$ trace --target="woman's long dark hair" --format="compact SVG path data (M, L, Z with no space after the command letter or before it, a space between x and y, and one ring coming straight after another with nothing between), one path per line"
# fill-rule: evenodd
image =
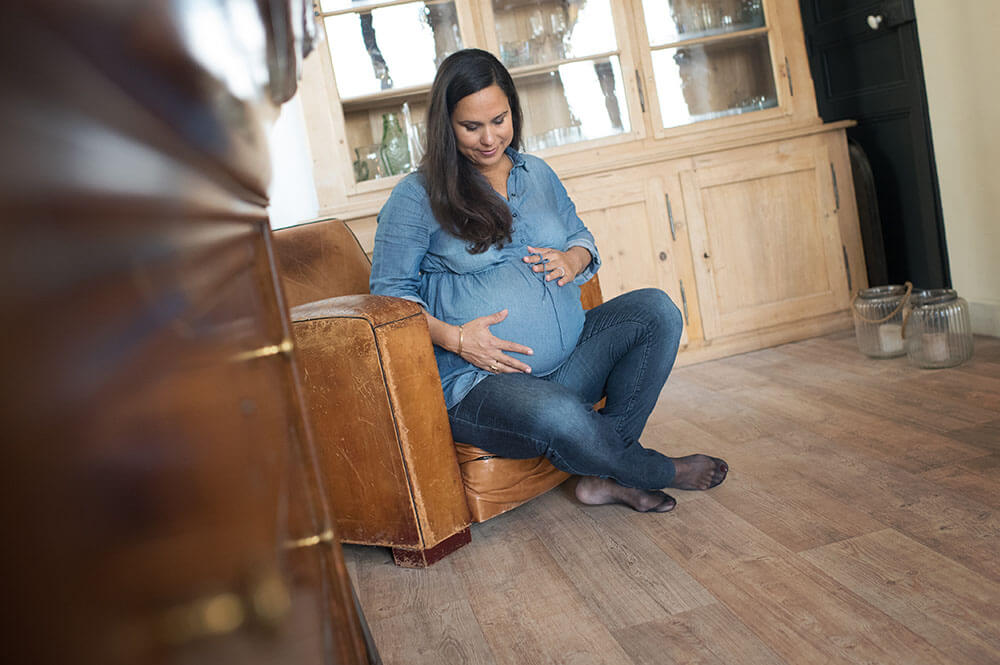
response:
M427 149L420 165L432 211L444 230L469 243L469 252L474 254L484 252L492 245L501 246L511 238L512 219L508 207L470 160L459 152L451 122L452 111L461 99L495 84L506 94L510 106L513 132L510 146L516 149L521 145L522 111L512 78L500 61L488 52L477 49L465 49L452 54L441 63L433 83L427 117Z

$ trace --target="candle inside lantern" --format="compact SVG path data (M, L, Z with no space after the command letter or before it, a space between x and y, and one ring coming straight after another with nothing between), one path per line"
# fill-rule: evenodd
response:
M902 328L901 324L891 323L887 323L879 326L879 344L882 351L886 353L899 353L904 350L902 334Z
M943 362L948 361L950 354L948 339L948 334L943 332L936 333L926 333L922 335L922 340L923 354L928 361L935 362Z

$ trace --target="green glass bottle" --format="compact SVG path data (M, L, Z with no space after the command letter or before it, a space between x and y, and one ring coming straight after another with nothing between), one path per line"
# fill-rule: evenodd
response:
M381 144L381 152L383 162L390 176L411 172L412 168L407 136L400 126L395 113L386 113L382 115L383 123L383 134Z

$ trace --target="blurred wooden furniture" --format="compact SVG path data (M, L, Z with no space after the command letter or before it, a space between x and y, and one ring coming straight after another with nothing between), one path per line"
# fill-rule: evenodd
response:
M370 262L355 236L342 221L329 219L275 231L275 249L291 312L295 342L301 358L309 412L330 500L337 508L337 528L343 541L391 547L398 565L427 566L470 540L469 525L500 514L558 485L569 476L542 458L515 460L498 457L475 447L453 442L426 322L419 305L402 299L367 295ZM601 303L600 287L596 277L585 285L582 296L586 308Z
M359 665L379 660L366 636L318 478L292 350L289 325L273 263L267 214L268 157L261 116L272 104L260 89L234 91L203 68L183 38L192 18L167 5L78 2L7 6L0 23L4 102L0 112L0 134L4 147L0 184L3 355L2 460L5 602L2 638L9 663L113 665L204 663ZM269 71L264 49L281 49L270 39L259 50L230 51L237 71ZM272 34L291 18L284 2L259 2L265 32ZM239 37L220 29L217 47ZM271 71L271 89L289 84ZM277 40L291 48L290 33Z

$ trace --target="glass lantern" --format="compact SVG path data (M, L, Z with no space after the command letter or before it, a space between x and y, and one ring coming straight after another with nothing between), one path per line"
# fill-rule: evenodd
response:
M905 285L891 285L860 289L853 302L853 314L857 341L860 351L867 356L875 358L888 358L901 356L906 353L903 335L903 322L904 308L912 288L909 282Z
M942 368L956 366L971 358L973 351L973 341L968 304L953 289L917 290L911 296L912 308L906 326L906 353L911 364L923 368Z

